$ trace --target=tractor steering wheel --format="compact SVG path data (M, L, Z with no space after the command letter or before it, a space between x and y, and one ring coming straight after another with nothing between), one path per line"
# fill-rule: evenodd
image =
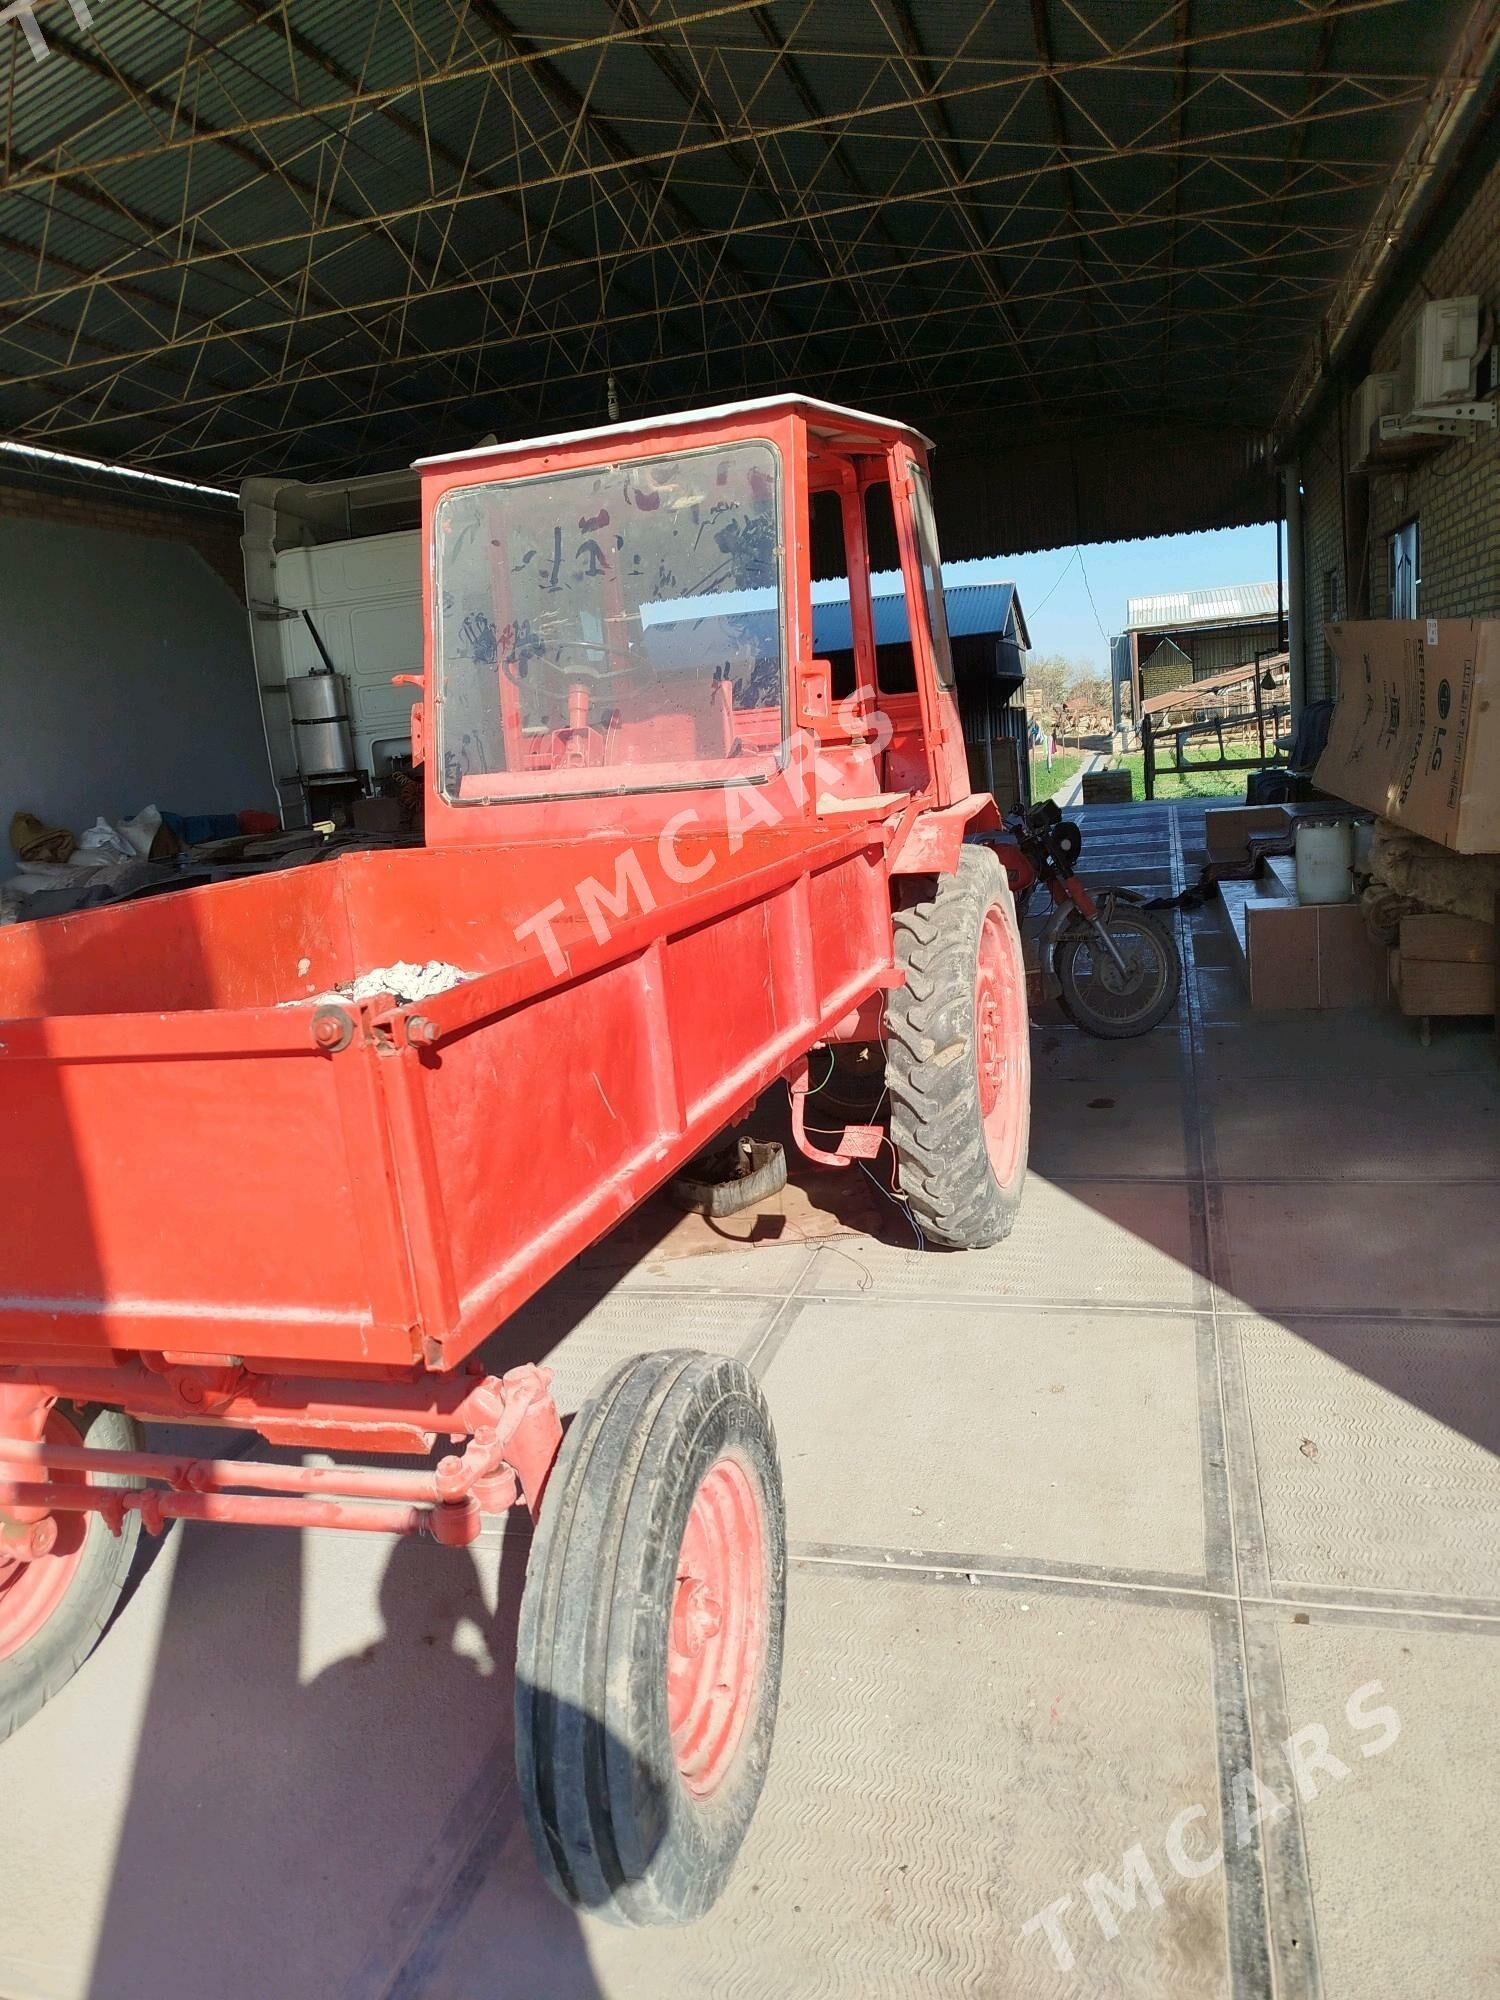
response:
M516 657L500 657L499 670L518 690L533 689L565 700L572 687L584 685L593 695L615 682L639 680L650 677L650 667L644 660L613 667L593 664L587 656L598 656L604 649L581 642L564 642L559 650L586 656L572 665L565 665L544 651L530 655L523 671Z

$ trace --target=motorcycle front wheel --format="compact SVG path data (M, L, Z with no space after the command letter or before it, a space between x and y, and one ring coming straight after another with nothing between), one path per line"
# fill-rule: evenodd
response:
M1101 1039L1124 1039L1142 1035L1161 1022L1176 1004L1182 969L1176 943L1166 925L1136 904L1101 897L1098 918L1123 961L1123 969L1105 949L1092 925L1078 917L1054 947L1054 970L1060 987L1059 1002L1064 1012L1082 1030Z

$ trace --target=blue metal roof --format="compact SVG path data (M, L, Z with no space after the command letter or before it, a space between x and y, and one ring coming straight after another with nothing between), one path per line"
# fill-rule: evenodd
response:
M1030 644L1013 583L994 574L990 566L971 561L942 565L948 626L952 637L992 634L1016 638L1023 648ZM852 648L848 579L836 578L812 583L814 650L820 655ZM876 644L900 643L910 639L903 583L899 570L873 573L871 583Z

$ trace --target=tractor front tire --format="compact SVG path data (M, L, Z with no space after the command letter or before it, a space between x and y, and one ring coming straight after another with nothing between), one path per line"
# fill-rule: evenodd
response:
M887 1078L900 1189L926 1239L948 1247L966 1249L991 1246L1007 1237L1018 1210L1026 1171L1030 1101L1029 1029L1025 972L1014 902L1004 870L990 849L966 844L955 873L938 877L930 895L894 913L897 958L906 983L890 992L887 1005Z
M689 1351L665 1351L636 1356L609 1375L569 1428L546 1489L529 1561L519 1626L516 1695L518 1781L524 1814L540 1871L561 1900L622 1926L681 1924L709 1910L730 1874L761 1792L771 1748L780 1684L786 1572L785 1524L777 1450L762 1392L743 1362Z

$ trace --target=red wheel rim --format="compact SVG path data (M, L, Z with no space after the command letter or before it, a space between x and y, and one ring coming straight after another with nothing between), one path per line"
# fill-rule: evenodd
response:
M1025 1121L1025 1074L1023 1060L1028 1029L1024 975L1016 936L1001 907L992 904L986 913L979 940L974 1006L979 1100L988 1155L998 1183L1008 1187L1018 1168Z
M25 1562L5 1553L0 1544L0 1662L16 1653L36 1635L65 1599L82 1558L89 1525L88 1515L59 1513L51 1517L57 1533L50 1552ZM44 1434L45 1442L75 1446L83 1442L75 1426L55 1406L47 1417ZM49 1473L48 1479L84 1481L84 1474Z
M667 1648L668 1721L678 1770L686 1789L700 1799L714 1792L734 1761L757 1691L766 1636L767 1606L764 1526L755 1487L740 1461L724 1456L711 1467L697 1490L683 1533Z

